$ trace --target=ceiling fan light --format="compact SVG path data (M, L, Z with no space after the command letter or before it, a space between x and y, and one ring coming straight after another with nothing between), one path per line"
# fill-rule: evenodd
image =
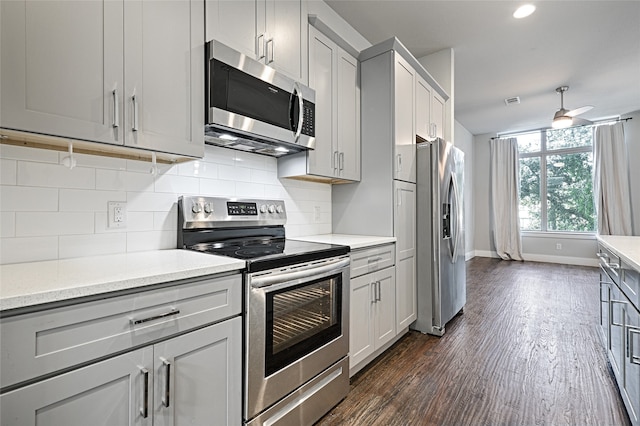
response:
M559 115L561 116L556 115L553 120L552 123L552 128L557 129L565 128L569 127L573 124L573 120L571 117L564 115Z
M536 8L534 5L530 4L526 4L521 6L513 13L513 17L517 19L525 18L526 17L530 15L534 12Z

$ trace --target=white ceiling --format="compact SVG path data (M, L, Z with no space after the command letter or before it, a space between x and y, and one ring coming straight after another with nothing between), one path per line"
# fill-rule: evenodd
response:
M553 1L531 1L538 9L530 17L518 20L512 17L513 10L526 1L454 1L427 1L325 0L327 4L374 45L395 35L418 58L445 48L453 48L455 59L455 119L474 135L488 133L528 130L549 126L553 115L560 105L560 97L554 89L565 84L570 87L565 96L565 108L570 109L593 104L593 109L579 117L592 120L606 118L640 110L640 1L591 1L575 0ZM520 96L521 104L505 106L504 98Z

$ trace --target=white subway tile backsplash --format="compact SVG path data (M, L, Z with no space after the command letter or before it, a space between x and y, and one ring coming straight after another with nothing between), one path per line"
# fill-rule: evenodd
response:
M127 233L127 252L154 250L160 250L176 248L177 246L177 234L173 231L151 231L147 232L131 232Z
M234 196L236 193L236 181L224 180L200 179L199 194L207 196L230 197Z
M169 211L178 200L178 195L170 193L147 193L129 192L127 195L127 208L129 212L140 211L148 211L152 212L157 211Z
M183 176L197 177L199 178L218 179L218 165L216 164L198 160L194 160L178 164L178 175Z
M121 233L61 236L59 238L59 258L68 258L112 254L122 253L126 251L126 233L122 232Z
M154 192L154 186L155 176L149 173L132 172L126 171L104 170L96 169L96 189L101 190L126 191L145 192Z
M190 194L198 195L199 189L199 182L198 178L192 177L173 175L157 175L155 183L155 192Z
M32 236L71 235L78 234L91 234L94 230L94 214L91 212L20 212L16 217L16 236L21 237Z
M219 165L218 172L219 179L224 180L232 180L238 182L251 182L251 169L246 167L223 165Z
M255 183L237 182L236 185L236 196L240 197L255 198L264 198L264 185Z
M15 212L0 212L0 238L6 238L15 236Z
M0 156L4 159L24 160L33 162L58 163L59 159L58 151L40 149L22 146L0 144Z
M22 212L37 211L58 211L58 189L52 188L27 187L15 186L8 186L2 185L0 188L0 210L5 211L18 211Z
M331 232L331 185L277 178L277 159L218 147L205 146L205 158L174 164L158 163L158 175L150 175L151 162L76 154L78 166L70 170L58 164L68 153L29 148L0 145L0 156L2 170L0 192L1 249L10 251L1 254L0 262L9 263L124 252L175 248L177 243L177 201L179 196L197 194L226 197L284 199L289 217L287 236L297 236ZM107 201L125 201L127 210L126 228L107 228ZM316 207L320 207L320 216L316 215Z
M36 261L53 260L58 258L58 236L48 236L44 237L8 238L2 238L0 241L0 264L18 263Z
M0 159L0 184L7 185L15 185L17 178L17 164L15 160L10 160Z
M109 201L125 202L127 198L125 191L107 191L87 190L59 189L59 211L63 212L68 211L92 211L96 212L107 211Z
M17 184L23 186L34 186L64 188L95 189L95 169L82 167L77 167L70 169L59 164L50 164L31 162L19 161L17 171Z

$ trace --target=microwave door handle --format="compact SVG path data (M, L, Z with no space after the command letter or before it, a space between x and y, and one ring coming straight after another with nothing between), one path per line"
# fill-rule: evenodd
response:
M303 106L303 99L299 84L296 82L294 85L294 93L298 99L299 111L298 122L296 131L295 136L295 141L297 142L300 136L302 131L303 119L304 115ZM292 106L293 109L293 103Z

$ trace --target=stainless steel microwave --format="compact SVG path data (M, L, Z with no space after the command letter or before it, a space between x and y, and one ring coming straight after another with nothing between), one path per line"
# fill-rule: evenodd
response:
M274 69L230 48L222 43L213 40L206 43L206 108L205 143L278 157L315 148L315 91L278 72Z

